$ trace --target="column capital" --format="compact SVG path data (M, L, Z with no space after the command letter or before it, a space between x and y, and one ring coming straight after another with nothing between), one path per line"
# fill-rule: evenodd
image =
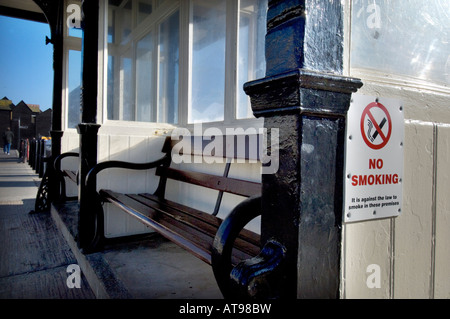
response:
M324 115L345 115L348 110L350 95L355 92L363 85L359 79L337 75L323 73L301 69L296 69L287 72L246 83L244 86L245 93L250 96L253 110L255 117L261 117L274 116L285 112L316 113Z
M78 134L97 134L101 126L100 124L92 123L79 123L77 127Z

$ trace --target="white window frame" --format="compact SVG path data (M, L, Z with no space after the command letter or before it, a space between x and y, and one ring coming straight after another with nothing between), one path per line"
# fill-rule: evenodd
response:
M148 17L141 23L139 28L134 28L130 35L132 39L129 43L133 60L132 74L133 81L136 81L136 55L135 48L137 43L152 30L156 30L162 21L179 9L180 20L179 65L178 106L178 122L174 124L153 122L146 122L115 120L108 119L107 108L107 77L108 45L107 41L108 31L108 4L106 0L102 9L104 15L102 43L103 49L103 94L102 123L113 126L122 127L131 127L167 130L176 127L185 127L193 130L194 124L188 124L188 112L191 101L191 80L192 56L191 52L192 42L192 8L193 2L188 0L164 1L157 7L153 9L152 17ZM227 15L226 46L224 101L224 120L217 122L208 122L202 123L203 128L211 127L226 128L230 127L251 128L263 128L263 119L250 118L246 119L237 119L238 90L244 90L238 87L237 59L239 54L238 39L240 5L240 0L225 0L226 4ZM158 39L157 33L153 33L153 38L155 51L154 58L154 66L158 68L159 49L157 51ZM159 87L154 87L152 99L153 112L158 112L157 104L159 91ZM154 72L152 86L158 86L159 70ZM135 106L137 86L133 82ZM134 14L131 16L136 17L136 5L133 5ZM137 108L134 106L135 120L137 115ZM115 55L116 59L120 59L119 55ZM139 0L129 0L137 3ZM162 1L154 0L154 3Z
M82 51L82 38L69 35L69 29L67 23L64 23L63 46L63 88L62 115L62 126L64 130L76 132L76 128L69 127L69 66L69 51ZM64 8L66 8L71 4L75 4L81 6L81 0L65 0L65 4ZM69 14L66 9L64 15L64 21L66 22L68 18Z

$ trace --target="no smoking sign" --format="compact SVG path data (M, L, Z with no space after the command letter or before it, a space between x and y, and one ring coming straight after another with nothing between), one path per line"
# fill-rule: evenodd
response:
M353 98L347 117L347 133L345 158L344 205L344 221L351 222L399 216L402 206L403 155L404 121L402 102L394 99L380 98L356 94Z
M378 102L374 102L369 104L364 110L361 117L361 131L363 139L369 148L376 150L379 150L386 146L390 139L392 131L392 121L389 112L384 105Z

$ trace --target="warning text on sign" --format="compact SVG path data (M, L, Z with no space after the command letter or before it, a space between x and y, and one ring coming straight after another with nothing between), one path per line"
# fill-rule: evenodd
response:
M353 175L351 178L352 182L352 186L380 185L397 184L399 183L399 178L398 174L372 174L368 175ZM384 164L382 159L370 159L369 162L369 170L378 169L382 170Z
M397 195L383 195L385 196L361 197L354 197L350 200L352 204L348 206L349 211L354 210L372 208L376 209L390 206L396 206L400 204L397 200ZM368 175L353 175L351 178L352 182L352 186L382 185L393 184L398 184L400 180L398 174L372 174ZM369 170L382 170L384 166L384 163L382 159L369 159Z
M359 197L352 198L352 203L354 203L353 205L349 205L348 209L351 210L363 209L372 208L380 208L391 206L396 206L401 204L397 201L395 201L399 198L395 195L387 195L385 196L370 197L358 198Z

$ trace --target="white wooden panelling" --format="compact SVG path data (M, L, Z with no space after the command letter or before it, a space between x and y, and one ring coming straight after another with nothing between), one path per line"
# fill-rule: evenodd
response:
M437 169L436 180L436 205L435 228L435 249L434 253L435 259L434 265L435 269L434 278L434 298L450 298L450 250L449 246L450 240L450 198L449 194L450 186L450 127L447 125L441 125L437 127L437 154L436 165Z
M433 175L434 129L432 123L418 122L409 122L405 127L405 149L403 210L401 216L395 219L394 242L395 247L394 264L394 298L428 298L430 294L430 287L432 258L432 220L433 198Z
M101 155L108 153L108 160L112 160L142 163L160 158L162 155L161 151L164 139L163 137L132 136L118 135L105 135L100 137L100 145ZM125 193L140 193L145 192L154 193L159 179L154 176L154 170L148 171L135 171L119 169L109 169L99 174L98 188L106 188ZM149 232L148 228L112 205L107 204L104 206L105 212L105 232L107 237L116 237L126 235L131 235Z
M104 205L105 217L105 237L114 237L123 236L129 232L134 235L135 231L129 229L129 223L128 221L129 217L114 206L109 204ZM98 180L102 180L100 188L104 187L110 189L120 192L126 192L128 183L127 180L127 172L121 169L117 169L109 169L98 175ZM120 161L128 161L128 148L129 138L126 136L108 136L107 139L109 160Z
M391 245L390 241L391 225L390 220L378 220L348 224L344 225L344 237L343 260L344 258L342 285L342 297L350 299L371 298L389 298L391 291L390 277L391 269ZM367 272L369 265L378 265L380 268L380 288L368 288L367 281L371 273Z
M61 151L62 153L71 152L79 152L79 136L76 130L66 130L63 135L62 137L61 144Z
M450 251L447 246L450 239L450 199L448 195L450 184L450 127L446 125L417 121L406 121L405 127L404 197L402 214L398 218L344 225L342 298L450 298ZM381 288L368 289L366 282L369 275L366 271L370 264L379 265L381 270Z

